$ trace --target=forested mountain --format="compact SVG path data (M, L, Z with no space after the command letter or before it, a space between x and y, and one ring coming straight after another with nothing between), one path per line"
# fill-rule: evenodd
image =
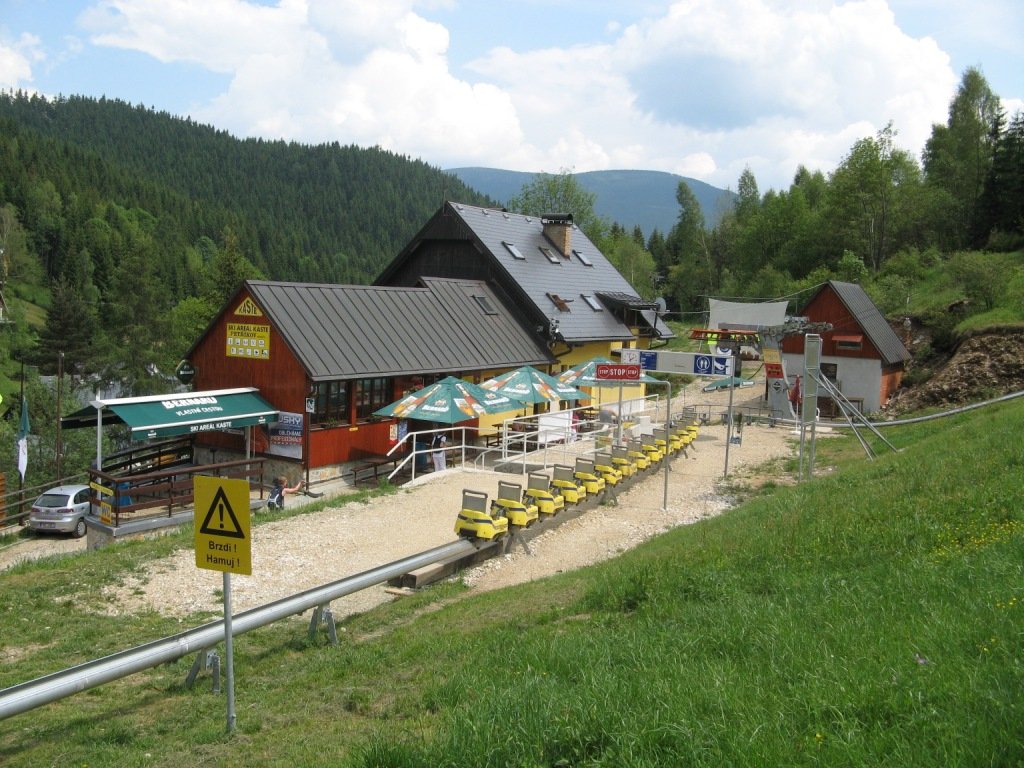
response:
M675 225L679 212L676 194L679 182L685 183L695 195L708 226L715 226L726 211L731 209L736 195L698 180L670 173L645 170L609 170L577 173L573 174L580 187L594 195L594 212L611 223L617 223L627 230L639 227L645 236L650 236L656 229L665 235ZM520 194L523 187L533 182L538 174L481 167L465 167L447 169L469 186L504 204Z
M119 101L73 97L52 101L37 96L0 95L0 204L11 202L23 213L22 227L39 234L35 243L51 277L56 277L82 234L79 224L100 217L108 206L145 211L160 223L162 260L181 261L186 247L205 237L220 241L226 228L233 230L239 249L269 279L369 283L446 198L478 203L490 202L454 177L424 163L381 150L335 144L312 146L277 141L239 140L222 131ZM52 196L47 225L39 228L31 198ZM102 264L105 258L92 250L92 257Z

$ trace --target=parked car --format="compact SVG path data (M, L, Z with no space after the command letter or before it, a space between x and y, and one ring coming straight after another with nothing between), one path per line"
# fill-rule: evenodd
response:
M90 488L86 485L67 485L50 489L41 494L32 505L28 521L29 528L38 532L60 532L71 533L78 539L86 534L86 517L92 514L90 500Z

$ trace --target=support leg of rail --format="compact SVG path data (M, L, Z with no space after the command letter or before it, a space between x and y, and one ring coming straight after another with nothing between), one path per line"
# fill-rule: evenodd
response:
M334 646L338 645L338 641L336 625L330 606L328 604L318 606L314 609L309 626L308 636L311 641L314 637L321 623L326 625L329 642Z
M218 695L221 691L221 677L220 673L221 669L220 658L218 654L214 651L209 654L211 660L212 674L213 678L212 683L212 692Z
M308 639L311 640L314 638L316 631L319 625L323 609L323 605L314 608L311 618L308 630Z
M509 548L510 552L512 544L517 543L521 545L525 553L528 555L532 554L525 539L523 537L520 532L516 531L511 534Z
M208 670L212 670L212 693L220 693L220 660L216 651L208 649L203 649L198 652L195 660L186 678L185 684L187 688L191 689L199 673Z
M327 606L324 611L324 621L327 627L328 638L332 646L338 646L338 639L336 626L332 612L329 606Z
M208 668L208 651L205 649L199 651L193 664L186 678L185 684L187 689L191 689L198 674L202 670Z

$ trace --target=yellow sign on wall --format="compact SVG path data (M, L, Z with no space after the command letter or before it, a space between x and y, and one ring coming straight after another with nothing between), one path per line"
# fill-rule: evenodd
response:
M260 360L270 360L270 325L243 323L227 323L226 342L226 353L228 357L239 357Z
M196 565L200 568L247 575L251 575L251 537L249 483L243 479L227 479L215 477L194 476L194 516Z

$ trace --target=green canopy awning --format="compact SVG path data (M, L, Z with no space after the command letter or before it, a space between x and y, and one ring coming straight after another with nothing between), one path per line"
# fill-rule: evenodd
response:
M129 398L101 399L60 420L65 428L96 426L98 405L102 412L102 424L126 424L130 427L132 439L139 440L223 430L278 421L279 411L264 400L255 388L242 388Z

